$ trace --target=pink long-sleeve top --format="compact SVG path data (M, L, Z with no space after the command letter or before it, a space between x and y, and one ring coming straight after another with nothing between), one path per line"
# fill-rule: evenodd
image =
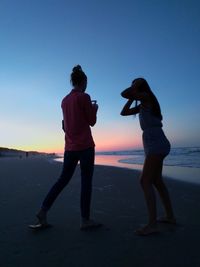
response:
M65 137L65 151L72 151L83 150L95 146L91 131L90 126L94 126L96 122L96 115L97 111L96 108L92 105L90 96L86 93L73 89L62 101L61 107L62 107L64 121Z

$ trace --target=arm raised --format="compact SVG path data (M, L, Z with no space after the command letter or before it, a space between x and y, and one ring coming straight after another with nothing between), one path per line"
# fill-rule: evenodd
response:
M138 114L140 109L140 105L136 106L137 107L130 108L134 100L131 99L130 98L124 106L120 114L123 116L126 116Z

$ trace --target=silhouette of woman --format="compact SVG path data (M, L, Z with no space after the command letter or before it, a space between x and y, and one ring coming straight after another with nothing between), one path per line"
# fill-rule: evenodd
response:
M159 103L149 86L146 80L142 78L133 79L132 85L121 93L121 96L128 99L121 112L121 116L126 116L138 114L141 128L144 132L142 137L145 154L145 159L140 181L143 191L148 211L149 219L148 223L143 227L136 230L136 233L140 235L148 235L157 232L157 221L156 200L154 188L158 191L164 207L166 215L159 222L175 224L176 222L173 211L168 191L162 178L163 159L170 153L170 144L162 129L162 117ZM131 107L131 106L135 99L136 103L135 107ZM141 104L137 104L139 100Z
M95 146L91 132L90 126L94 126L96 122L96 116L98 108L98 104L92 104L90 97L85 91L87 86L87 77L80 65L74 67L71 76L71 81L73 88L70 93L66 96L64 98L61 105L63 113L62 127L65 133L65 145L64 162L62 171L60 177L48 193L43 202L40 210L37 216L39 222L35 225L30 225L30 227L35 229L48 227L47 218L47 213L60 193L69 182L73 175L78 162L80 160L81 176L81 199L80 203L81 213L81 222L80 229L84 230L89 228L102 226L100 224L90 219L90 208L92 189L92 181L94 165L94 146Z

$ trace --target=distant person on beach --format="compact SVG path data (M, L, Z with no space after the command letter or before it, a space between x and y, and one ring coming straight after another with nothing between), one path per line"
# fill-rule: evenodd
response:
M147 206L149 218L148 224L143 227L136 230L136 233L140 235L149 235L157 232L157 222L169 223L174 224L176 223L168 191L162 178L163 159L170 153L170 144L162 129L162 116L160 106L158 100L151 90L146 80L142 78L138 78L132 81L131 87L124 90L120 95L128 100L121 112L121 116L126 116L139 114L139 119L141 128L143 131L143 143L145 155L145 159L140 181L144 194L145 199ZM166 212L165 217L161 218L157 221L156 198L154 188L156 188L160 196ZM134 101L136 101L134 107L130 107ZM140 104L137 104L139 100Z
M64 98L61 105L63 113L62 129L65 131L65 148L63 168L60 177L50 190L43 202L40 210L37 215L38 220L38 224L29 226L34 229L49 227L47 220L47 213L58 196L64 188L69 182L73 175L78 162L80 161L81 175L81 194L80 198L81 218L80 228L83 230L101 226L102 225L90 219L90 209L92 190L92 183L94 164L94 160L95 152L94 148L95 146L91 132L90 126L94 126L96 122L96 118L98 107L97 103L92 103L90 96L85 92L87 85L87 77L79 64L73 68L71 75L71 81L73 88L70 93L66 96Z

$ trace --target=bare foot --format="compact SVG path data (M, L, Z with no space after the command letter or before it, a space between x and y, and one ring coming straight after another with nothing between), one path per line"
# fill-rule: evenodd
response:
M173 217L162 217L158 219L157 222L159 223L163 223L176 225L177 223L175 218Z

